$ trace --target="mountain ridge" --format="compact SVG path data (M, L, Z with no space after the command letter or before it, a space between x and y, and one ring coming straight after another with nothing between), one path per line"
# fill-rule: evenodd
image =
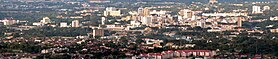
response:
M210 0L112 0L110 1L124 2L140 2L138 1L145 2L165 2L163 1L167 2L165 1L170 2L207 2ZM217 0L220 2L267 2L274 1L278 1L278 0Z

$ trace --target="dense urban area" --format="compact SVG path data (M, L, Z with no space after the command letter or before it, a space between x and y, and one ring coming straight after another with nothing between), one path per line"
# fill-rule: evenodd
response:
M0 59L278 59L278 0L0 0Z

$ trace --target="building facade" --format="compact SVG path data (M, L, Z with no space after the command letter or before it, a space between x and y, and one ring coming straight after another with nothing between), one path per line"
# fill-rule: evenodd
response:
M79 20L76 20L72 21L72 25L71 23L72 27L79 27L80 25L79 24Z

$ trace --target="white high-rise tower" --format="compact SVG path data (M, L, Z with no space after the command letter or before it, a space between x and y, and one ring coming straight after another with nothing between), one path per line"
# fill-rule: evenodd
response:
M106 18L104 17L102 17L101 20L102 25L104 25L105 24Z
M262 13L261 8L260 6L253 6L252 9L252 14L255 14Z

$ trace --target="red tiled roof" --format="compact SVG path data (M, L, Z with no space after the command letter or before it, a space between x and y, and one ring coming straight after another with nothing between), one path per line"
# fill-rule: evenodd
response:
M212 52L209 50L178 50L175 52Z
M140 54L140 56L147 56L149 54Z
M163 54L159 53L150 53L147 55L154 56L161 56Z
M163 51L162 54L173 53L175 51L169 50L167 51Z

